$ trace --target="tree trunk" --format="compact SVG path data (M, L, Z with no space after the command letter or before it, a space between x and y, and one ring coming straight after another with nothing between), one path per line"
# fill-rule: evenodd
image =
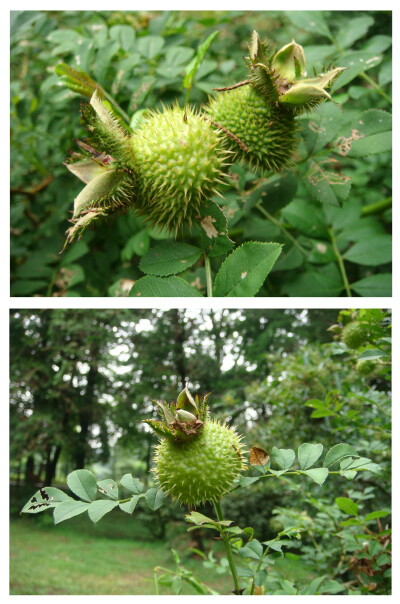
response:
M61 445L57 445L54 451L53 455L51 455L52 451L52 447L51 446L48 448L46 464L45 481L45 486L51 486L51 485L56 473L56 466L62 449Z

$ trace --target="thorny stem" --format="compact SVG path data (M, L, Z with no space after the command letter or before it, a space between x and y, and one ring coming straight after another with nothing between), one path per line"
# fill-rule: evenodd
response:
M255 206L264 216L274 224L280 228L281 230L292 242L300 251L300 252L305 255L308 253L289 232L282 224L282 223L273 216L264 208L259 201Z
M221 531L221 537L225 547L229 564L235 587L235 592L238 596L240 593L240 585L235 562L233 557L233 553L229 541L229 539L223 528ZM217 517L220 522L224 520L222 509L219 501L214 501L214 506Z
M204 252L205 271L206 275L207 291L207 297L212 297L212 277L210 260L207 254Z
M335 255L337 259L343 282L347 297L352 297L351 291L347 276L346 271L343 260L343 258L337 246L335 237L332 229L330 227L328 230L330 236L333 249Z

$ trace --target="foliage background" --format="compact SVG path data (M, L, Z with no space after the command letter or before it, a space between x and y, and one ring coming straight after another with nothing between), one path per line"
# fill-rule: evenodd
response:
M40 485L65 487L65 476L76 468L89 467L99 480L131 473L151 488L151 453L156 440L139 421L156 415L154 398L175 399L186 379L190 379L192 391L213 393L210 400L212 414L233 424L244 434L247 447L296 449L303 442L321 442L326 450L343 441L382 466L382 475L362 472L352 481L331 476L322 487L305 478L259 481L224 498L225 517L254 528L257 540L272 539L283 527L294 526L303 528L302 541L292 543L284 558L279 558L268 574L267 593L296 593L318 577L325 576L327 593L384 594L390 592L390 549L383 545L390 537L391 469L390 313L376 309L364 311L308 310L203 310L97 310L12 310L10 317L11 355L11 406L10 410L12 591L19 594L82 593L152 593L152 567L159 563L172 565L171 546L178 551L187 566L224 594L231 589L222 551L205 532L185 533L184 510L171 501L154 513L139 503L132 518L115 510L94 527L82 516L54 528L50 513L20 518L17 513ZM356 349L349 349L340 337L341 325L357 319L370 326L370 338ZM368 534L334 502L337 497L351 499L358 508L360 517L379 513L367 524ZM209 556L204 565L186 548L195 547ZM359 356L367 357L366 364L360 364ZM206 505L202 513L214 514Z
M332 91L336 104L325 103L317 113L299 120L300 143L296 169L266 180L238 165L232 169L233 183L224 190L224 204L230 235L235 244L253 240L283 242L284 250L258 296L338 296L342 295L389 296L391 291L391 157L389 139L391 76L391 13L387 11L307 12L192 11L188 12L14 11L11 16L11 296L103 296L128 295L134 281L143 276L138 263L165 236L145 227L132 211L96 231L92 231L59 256L73 201L81 187L63 165L74 140L84 134L79 119L80 98L59 85L54 69L59 60L87 71L110 92L129 115L146 108L184 101L186 91L182 87L183 72L201 42L214 30L219 32L197 74L189 100L199 106L215 88L240 81L245 75L244 55L251 31L256 27L262 37L267 35L280 47L293 38L304 46L308 65L320 71L330 63L348 67ZM371 131L381 130L356 154L340 155L337 140L350 137L355 123L371 109L386 113L368 113ZM181 276L205 293L205 272L201 259ZM198 233L187 233L183 240L196 246ZM212 268L216 273L224 257L212 258ZM313 178L319 180L320 188L309 183Z

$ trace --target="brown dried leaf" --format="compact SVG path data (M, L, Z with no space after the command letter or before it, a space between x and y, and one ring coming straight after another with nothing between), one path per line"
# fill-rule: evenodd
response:
M269 456L269 454L263 449L259 447L252 447L250 451L250 465L254 466L255 465L264 465L268 462Z

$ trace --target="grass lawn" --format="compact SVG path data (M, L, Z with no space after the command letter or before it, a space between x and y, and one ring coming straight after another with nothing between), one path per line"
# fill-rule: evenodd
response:
M154 595L153 569L157 564L174 570L175 566L170 548L178 549L183 565L196 573L197 577L222 594L229 594L233 588L229 574L219 575L211 569L205 569L200 560L182 557L187 541L184 533L180 532L164 542L158 541L131 539L125 536L129 532L140 537L140 521L128 517L122 512L114 511L94 526L86 517L80 516L60 525L54 526L50 515L39 518L12 518L10 525L10 595ZM185 584L182 594L196 594L190 586ZM161 594L173 594L169 588L160 586Z

